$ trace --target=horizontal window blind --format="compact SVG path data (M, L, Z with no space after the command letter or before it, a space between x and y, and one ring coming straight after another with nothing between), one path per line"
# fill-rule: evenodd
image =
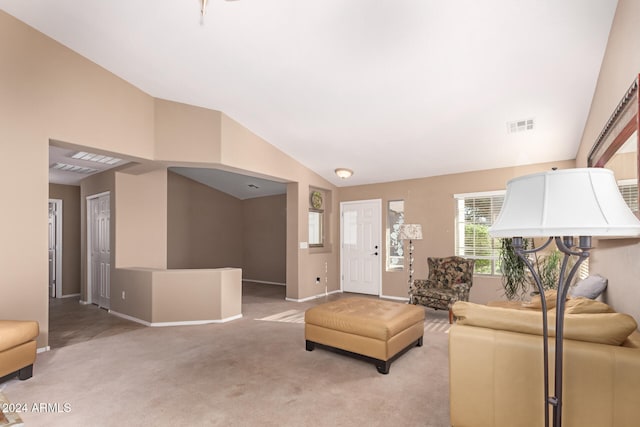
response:
M471 193L460 195L455 195L456 201L456 242L455 247L456 255L468 258L476 259L476 274L497 274L496 264L499 256L500 244L499 239L494 239L489 236L488 230L497 218L501 210L504 198L504 192L493 192L489 195L485 193L478 193L478 197Z
M625 201L633 213L638 212L638 184L618 184L618 187Z

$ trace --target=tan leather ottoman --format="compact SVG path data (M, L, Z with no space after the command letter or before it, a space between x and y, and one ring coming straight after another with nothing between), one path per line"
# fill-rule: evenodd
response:
M387 374L392 361L414 346L422 346L425 314L423 307L412 305L392 302L369 298L352 297L321 304L309 309L305 313L305 330L306 350L311 351L319 344L373 362L380 373Z

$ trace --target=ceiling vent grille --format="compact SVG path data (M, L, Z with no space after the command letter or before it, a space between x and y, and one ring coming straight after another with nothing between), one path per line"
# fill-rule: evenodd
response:
M109 156L102 155L91 153L81 151L74 154L71 158L95 162L100 163L108 164L109 165L113 165L121 161L122 159Z
M67 164L58 162L54 164L49 168L67 172L72 172L84 174L91 174L99 171L97 169L91 168L74 165Z
M517 133L526 131L530 131L534 129L534 119L525 119L509 122L507 122L507 132L511 134L512 133Z

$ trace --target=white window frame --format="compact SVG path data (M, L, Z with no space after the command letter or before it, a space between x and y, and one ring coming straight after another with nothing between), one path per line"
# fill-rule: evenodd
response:
M464 258L480 260L490 260L491 269L489 273L483 272L479 272L475 269L474 274L487 275L498 275L501 273L497 269L497 264L500 248L499 239L492 239L492 254L487 256L480 256L469 252L475 252L474 248L467 249L465 245L465 233L466 225L471 224L478 224L476 223L467 221L465 217L465 212L459 208L465 206L465 201L472 199L492 198L502 197L503 201L507 190L497 190L493 191L453 194L456 203L455 218L455 240L454 244L455 250L455 254ZM487 226L491 226L497 218L500 209L495 209L491 206L491 217L486 222Z

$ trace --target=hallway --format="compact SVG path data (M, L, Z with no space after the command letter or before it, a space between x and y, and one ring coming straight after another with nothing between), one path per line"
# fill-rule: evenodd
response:
M87 305L79 304L79 297L69 298L49 298L49 345L51 349L59 348L91 340L97 338L101 338L128 332L145 327L144 325L124 319L109 313L105 310L91 304ZM269 308L263 304L271 302L284 302L286 287L282 286L243 282L243 313L246 317L247 312L258 315L264 310Z

